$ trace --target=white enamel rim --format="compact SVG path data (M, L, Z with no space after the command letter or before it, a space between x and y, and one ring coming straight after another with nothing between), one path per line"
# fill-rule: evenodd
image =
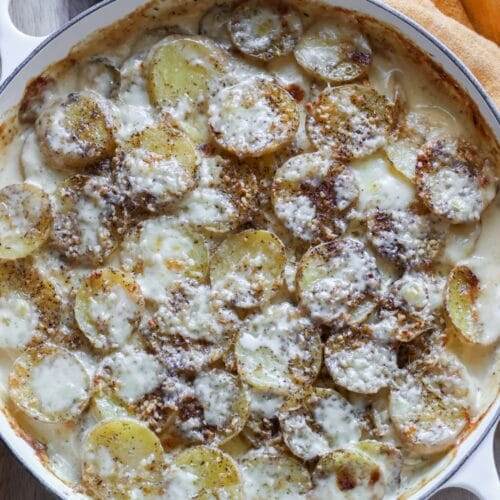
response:
M111 24L145 4L145 0L105 0L79 15L48 37L34 37L23 34L12 24L8 11L9 0L0 0L0 50L2 58L2 76L0 80L0 117L19 102L26 84L45 69L48 65L64 58L71 47L95 31ZM415 499L424 499L443 488L452 487L462 487L486 500L494 498L500 490L500 483L496 471L493 453L493 442L495 429L500 417L500 396L495 401L473 430L456 449L453 457L445 468L439 472L410 498ZM425 52L447 72L470 96L498 141L500 141L500 115L495 105L476 79L455 54L415 22L377 0L319 0L324 3L360 12L393 27ZM4 414L0 411L0 436L15 455L50 491L62 498L77 498L81 496L45 469L38 459L32 447L16 433ZM182 0L165 0L176 6L182 6Z

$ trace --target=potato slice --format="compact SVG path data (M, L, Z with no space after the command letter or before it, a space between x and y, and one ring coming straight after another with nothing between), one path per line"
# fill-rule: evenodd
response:
M96 176L76 175L67 179L59 188L55 196L53 209L54 215L54 222L52 232L52 242L56 249L72 261L95 265L103 262L115 249L124 226L127 222L124 209L122 196L106 177Z
M165 377L165 369L156 357L148 353L139 347L135 347L132 345L127 345L120 351L114 353L103 360L98 373L98 377L123 404L128 405L137 403L147 395L159 388Z
M250 454L239 461L240 468L243 480L243 489L246 500L259 500L265 498L299 498L307 493L312 487L311 477L307 469L297 460L283 454L265 452L261 453Z
M341 446L359 441L361 434L361 425L351 404L337 392L331 389L316 388L305 391L298 395L292 395L283 405L279 413L279 419L285 443L292 453L300 459L307 461L320 457Z
M270 442L280 440L281 436L278 418L278 412L285 399L285 395L279 395L263 391L259 391L249 385L247 392L249 396L250 406L249 416L242 434L256 448L264 446Z
M215 140L221 147L239 157L259 157L265 154L273 152L286 145L292 141L299 127L299 117L297 105L289 93L281 87L268 81L256 78L252 78L222 89L212 99L209 106L209 124Z
M365 394L375 394L381 389L390 385L394 376L397 372L397 360L396 350L391 346L374 339L370 333L358 330L348 330L341 333L331 335L325 345L325 364L333 380L336 384L353 392Z
M122 265L126 271L134 273L145 298L152 301L160 302L166 298L167 291L173 282L186 277L202 282L206 281L208 273L208 251L205 240L202 236L180 224L170 217L163 216L144 221L133 230L124 241L120 258Z
M104 98L92 91L69 94L66 98L57 100L40 115L36 123L36 130L42 151L49 165L60 170L82 170L112 156L116 145L114 137L114 119L110 106Z
M204 13L200 21L199 30L200 35L214 40L225 49L230 49L232 44L228 28L228 23L231 15L232 9L230 5L218 5L216 4Z
M283 303L269 306L262 312L249 317L242 326L235 346L235 350L238 372L243 380L257 389L278 394L285 394L295 390L298 386L310 383L314 380L319 372L321 364L322 345L319 334L313 326L309 319L302 315L300 310L288 303Z
M229 348L239 321L236 315L225 306L209 286L200 284L193 280L188 279L173 283L157 310L149 321L145 321L140 331L146 341L167 367L183 372L193 372L201 370L204 366L220 359Z
M442 248L447 226L439 220L427 215L419 215L410 211L398 210L387 211L373 210L369 215L367 221L367 235L369 240L381 256L402 267L409 269L417 269L428 266L436 259Z
M183 442L216 445L218 446L228 441L240 433L243 428L248 417L249 409L249 400L246 392L237 377L221 369L212 369L208 371L198 373L192 384L192 393L180 401L178 411L172 426L171 432L180 436Z
M91 385L90 378L84 366L75 356L65 349L51 344L45 344L27 350L16 359L9 377L9 395L12 401L24 412L35 419L43 422L56 423L75 420L82 412L89 402Z
M490 344L497 339L485 339L483 333L476 302L480 291L480 283L478 277L474 274L472 270L465 266L459 265L452 270L448 278L445 295L445 301L447 316L454 330L459 336L463 340L469 343L478 344Z
M302 34L302 21L299 13L291 7L279 4L275 5L259 0L249 0L239 6L234 10L228 23L228 29L233 43L243 54L267 61L292 52Z
M360 499L382 500L386 492L385 478L381 467L364 453L353 449L338 449L322 457L313 472L313 480L314 488L310 495L311 500L322 500L328 498L339 498L353 500Z
M343 212L355 202L359 193L354 175L350 167L346 167L318 152L301 154L290 159L278 169L275 175L272 188L273 204L276 215L293 234L300 239L307 241L319 239L330 239L343 232L346 225L342 216Z
M0 259L6 259L10 260L24 257L34 252L45 242L49 235L52 224L52 218L49 199L46 193L40 189L28 183L8 185L0 190Z
M154 212L163 211L195 187L198 164L198 157L192 141L180 130L167 123L159 123L134 134L127 141L115 159L116 179L118 184L135 206Z
M186 196L181 204L181 210L180 219L198 229L202 229L210 233L224 233L235 229L241 224L248 220L257 201L258 190L259 186L256 176L251 167L246 166L218 156L211 156L202 158L198 174L198 186Z
M144 301L138 285L131 276L110 267L92 272L82 286L76 293L74 311L75 317L79 327L94 347L99 350L106 351L122 347L127 341L136 328L144 307Z
M424 148L418 158L416 177L417 192L419 196L432 212L439 216L447 219L454 224L478 221L483 211L493 199L496 193L496 185L492 160L482 156L476 148L462 139L456 140L442 138L429 142Z
M334 157L345 159L359 158L370 155L386 144L388 134L393 126L394 118L394 108L385 97L369 86L357 84L350 84L336 87L326 87L311 104L308 108L309 115L306 120L306 130L311 141L318 149L325 148L331 151Z
M224 498L230 500L242 500L240 472L237 465L231 457L218 449L205 446L197 446L185 450L177 455L167 471L167 481L166 496L170 498L187 497L203 499L218 498Z
M0 265L0 349L9 349L18 350L38 342L48 333L59 326L60 316L60 301L53 286L46 280L31 266L31 262L5 262Z
M136 420L128 418L117 418L103 421L89 430L85 437L83 445L83 456L82 481L88 493L98 498L130 499L152 495L160 495L163 490L163 480L162 473L164 466L163 449L157 436L144 425Z
M350 238L345 238L321 244L308 250L300 260L296 279L301 305L308 310L313 320L328 325L335 324L339 326L347 324L355 324L365 319L374 307L373 295L380 285L380 275L375 260L367 251L360 241Z
M307 30L295 49L294 53L297 61L302 67L320 79L335 83L349 82L365 75L372 60L372 51L366 38L361 32L354 19L337 16L335 20L330 19L317 22Z
M396 137L390 137L387 142L384 149L393 166L408 179L413 182L415 181L417 161L420 150L426 140L416 132L409 130L405 130Z
M391 444L374 440L363 440L356 444L356 448L367 455L380 466L383 471L387 490L387 493L396 493L401 483L401 473L403 458L400 450Z
M419 358L409 365L407 374L391 389L389 410L392 423L405 447L413 453L425 456L442 452L455 445L460 435L470 422L470 392L468 376L463 365L452 355L444 351L437 350L429 355Z
M226 302L240 308L252 308L268 302L281 286L286 258L284 245L277 236L267 231L250 229L229 236L219 245L213 255L210 264L210 277L214 290L218 291Z
M93 90L99 94L107 98L115 97L117 91L121 83L121 74L115 62L109 58L104 56L94 56L81 62L78 67L77 71L79 87L83 90Z
M203 37L193 36L184 37L180 36L170 36L152 47L144 63L145 78L150 99L153 104L159 107L174 106L180 101L185 99L196 104L207 95L213 81L224 74L226 63L226 57L223 51L211 40Z

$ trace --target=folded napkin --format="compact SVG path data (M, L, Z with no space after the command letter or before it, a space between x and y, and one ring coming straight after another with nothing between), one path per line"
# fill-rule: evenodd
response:
M420 0L416 2L412 0L383 0L389 5L415 20L449 47L465 64L482 84L499 108L500 106L500 46L480 35L472 29L471 21L462 4L459 0ZM496 21L500 23L500 18Z

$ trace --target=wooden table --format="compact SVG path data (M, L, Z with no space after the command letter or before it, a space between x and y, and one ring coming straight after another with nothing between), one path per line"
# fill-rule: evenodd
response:
M23 31L35 35L40 35L49 33L75 15L96 2L96 0L11 0L11 14L15 24ZM54 496L46 491L12 455L2 442L0 442L0 500L55 500ZM474 496L460 490L448 490L433 497L433 500L472 500ZM500 433L497 429L496 443L497 469L500 461Z

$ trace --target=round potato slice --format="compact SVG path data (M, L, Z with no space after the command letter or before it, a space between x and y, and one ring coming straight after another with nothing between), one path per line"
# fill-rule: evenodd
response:
M390 385L397 370L397 352L391 346L375 340L370 333L358 330L348 330L341 333L331 335L325 346L325 364L333 380L336 384L353 392L365 394L375 394L381 389Z
M122 347L127 341L136 328L144 307L144 300L137 284L132 277L120 271L109 268L95 271L89 275L81 287L76 293L74 309L75 317L80 329L96 349L106 351Z
M300 40L294 52L297 62L305 69L320 79L335 83L349 82L365 75L372 60L372 53L366 37L361 33L354 19L338 17L339 18L320 21L311 26Z
M208 285L202 285L193 280L188 279L173 283L151 319L142 326L141 331L144 338L166 366L182 372L200 371L204 366L220 359L229 348L231 340L237 327L238 317L222 303Z
M173 106L185 99L196 104L207 95L213 80L221 76L225 72L226 57L221 49L209 39L196 36L183 37L177 36L170 36L152 47L144 63L145 78L150 99L153 104L160 107Z
M322 457L313 472L313 480L314 488L310 495L311 500L322 500L328 498L339 498L352 500L361 499L381 500L386 492L386 487L384 474L381 468L377 463L364 453L353 449L338 449Z
M331 389L314 388L298 395L293 395L283 405L279 413L279 419L285 443L292 453L300 459L308 461L320 457L341 446L359 441L361 434L361 425L351 404L338 393Z
M192 387L193 391L192 395L185 398L179 403L179 409L173 424L173 431L179 434L184 442L209 444L218 446L228 441L241 432L248 417L249 407L249 401L248 396L237 377L221 369L213 369L208 371L199 373L194 380Z
M210 262L210 278L214 288L225 302L240 308L252 308L268 302L281 286L286 258L284 245L277 236L268 231L249 229L227 237L217 248Z
M215 141L223 148L239 157L259 157L265 154L273 152L286 145L292 141L299 127L299 117L297 105L290 94L283 88L271 82L256 78L252 78L232 86L221 89L212 99L209 106L209 124Z
M291 158L276 171L272 188L272 199L275 213L288 229L298 238L307 241L319 239L331 239L345 230L345 223L342 217L343 212L355 202L359 193L355 178L351 169L329 158L321 153L307 153Z
M56 194L53 207L54 215L54 222L52 232L52 245L70 260L95 265L101 263L113 252L120 238L120 234L127 223L122 202L122 196L106 177L97 176L76 175L69 178L61 185Z
M298 461L284 454L256 453L256 454L244 457L239 462L243 483L243 489L245 498L249 500L259 500L265 498L299 498L307 493L312 487L311 477L307 469Z
M346 160L368 156L386 144L388 134L393 126L394 118L394 108L386 98L368 85L350 84L334 87L326 87L311 104L308 109L309 114L306 120L306 130L311 141L318 149L327 148L335 157Z
M121 74L116 64L109 58L102 56L93 56L86 60L82 61L78 67L78 83L81 89L94 90L99 94L107 98L114 97L121 84Z
M233 230L249 219L250 213L257 202L258 184L256 176L250 168L219 156L202 158L198 175L198 186L185 197L181 205L180 219L193 226L211 233L223 233Z
M9 395L13 402L24 412L34 418L43 422L55 423L75 420L82 412L89 402L91 385L90 378L84 366L75 356L65 349L54 345L46 344L26 350L15 362L9 377Z
M31 266L31 262L5 262L0 265L0 349L8 349L19 350L38 342L47 334L51 333L59 326L61 307L60 301L53 286L46 280Z
M396 493L401 483L401 471L403 459L400 450L391 444L374 440L363 440L356 444L356 448L367 455L380 466L383 471L387 490L387 493Z
M177 456L167 470L167 478L166 497L171 498L178 498L179 496L204 499L221 497L230 500L241 500L242 494L241 476L237 465L231 457L218 449L205 446L196 446L183 451Z
M248 419L242 433L247 440L256 448L260 447L272 441L280 439L280 430L277 414L285 399L285 396L257 390L252 387L248 387L247 391L250 403Z
M456 140L438 139L429 142L423 149L418 158L416 174L417 193L430 210L440 217L444 217L453 224L465 223L479 220L481 214L493 199L496 193L496 183L491 159L482 157L480 153L471 145L464 140Z
M216 5L207 10L200 20L199 29L200 35L207 37L215 41L225 49L230 49L232 44L228 28L228 23L231 15L232 9L230 5Z
M0 190L0 259L12 260L24 257L32 253L42 245L48 238L52 224L52 218L49 199L46 193L40 189L28 183L8 185Z
M284 395L294 390L299 386L312 382L319 372L321 364L322 348L320 336L308 318L304 317L299 310L287 302L269 306L262 312L249 317L243 324L235 346L235 352L238 372L243 380L257 389Z
M99 379L110 389L110 392L126 405L131 405L137 403L149 394L159 388L163 381L165 372L165 368L161 365L157 358L138 347L128 345L121 350L104 359L100 368L98 375Z
M132 499L152 495L160 495L163 491L163 478L162 474L164 466L163 449L157 436L143 424L133 419L127 418L117 418L103 421L89 430L84 439L83 452L82 481L88 493L98 498Z
M419 215L410 211L398 210L373 210L369 215L367 221L367 235L369 240L381 256L402 267L412 269L416 269L428 266L436 259L442 249L447 225L429 215Z
M160 302L166 298L168 289L174 282L186 277L201 282L206 281L208 273L208 251L205 240L202 236L187 228L169 217L163 216L147 220L137 226L128 236L123 243L120 258L122 265L126 271L134 273L145 298L152 301Z
M426 456L444 451L454 445L470 420L470 393L468 376L462 364L451 354L439 350L430 355L418 358L414 363L410 364L408 373L391 389L389 410L392 423L405 447L413 453Z
M321 244L308 250L304 255L299 263L296 281L301 304L308 310L313 320L324 324L341 326L347 324L355 324L365 319L374 307L372 295L380 287L380 275L375 260L367 251L360 241L349 238L345 238Z
M110 106L104 98L92 91L69 94L66 98L57 100L41 114L36 123L36 129L41 149L49 165L60 170L81 170L112 156L115 148L114 130L114 120Z
M251 0L242 4L234 10L228 23L228 27L231 38L235 46L246 55L267 61L276 57L291 53L302 34L302 25L300 14L290 7L279 4L275 5L259 0Z
M445 294L445 306L448 319L459 338L468 343L484 345L492 345L498 338L500 333L494 336L487 335L488 331L484 329L479 313L477 302L481 289L481 285L478 278L471 269L466 266L458 265L451 271L447 282Z
M167 123L160 123L137 132L129 138L115 159L115 174L117 183L127 195L134 205L149 211L155 212L164 210L181 198L195 186L198 163L198 157L192 141L180 130Z

